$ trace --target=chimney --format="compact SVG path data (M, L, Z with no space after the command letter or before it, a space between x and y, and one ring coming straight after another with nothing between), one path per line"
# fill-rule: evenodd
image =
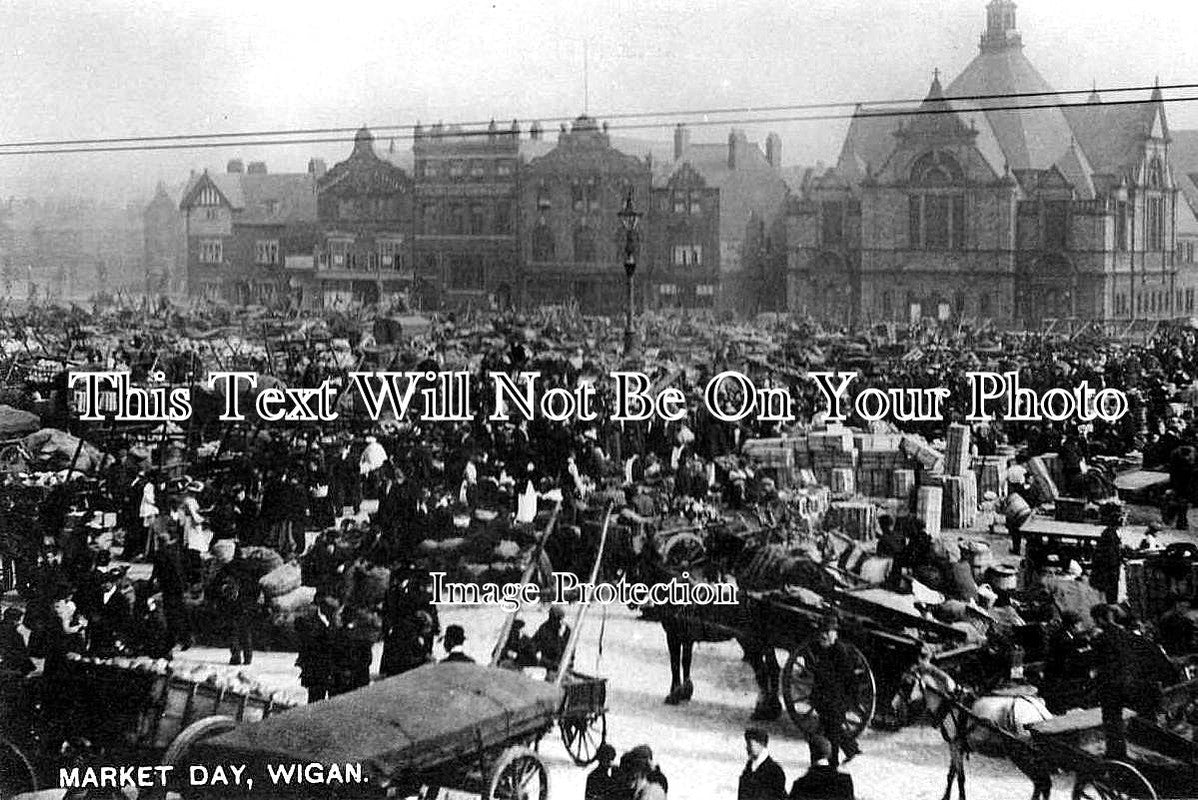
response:
M327 166L325 160L318 158L311 158L308 164L308 172L316 178L318 179L324 176L327 171Z
M243 161L240 159L230 159L227 164L227 173L232 174L237 174L244 173L245 169Z
M413 132L413 139L420 139L424 134L424 130L420 122L418 121L415 126Z
M728 144L727 165L730 170L736 169L737 159L737 152L738 138L736 130L729 133Z
M247 169L247 174L267 174L267 167L265 162L259 161L249 162Z
M674 133L674 160L678 160L682 158L684 152L688 149L690 142L690 137L689 130L680 123L676 125Z
M771 133L767 136L766 143L766 158L768 162L774 169L781 169L781 159L782 145L781 138L775 133Z
M529 130L530 140L535 141L540 141L542 134L542 128L539 121L534 121Z

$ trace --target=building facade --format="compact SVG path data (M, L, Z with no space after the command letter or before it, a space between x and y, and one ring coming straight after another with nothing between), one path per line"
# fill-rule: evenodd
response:
M576 303L589 314L619 314L627 306L623 266L626 235L617 216L630 192L637 210L647 215L641 220L641 242L650 238L653 221L648 213L651 200L651 172L649 163L613 148L609 135L591 118L583 115L561 131L555 148L528 162L521 175L519 202L520 254L523 268L519 294L528 305ZM643 297L637 298L637 306L645 304Z
M412 235L414 185L408 173L376 154L373 135L365 127L357 132L351 156L325 172L320 161L313 162L311 171L316 180L317 236L314 253L289 255L284 265L302 277L303 304L308 307L333 308L356 304L373 304L411 290L413 274Z
M238 304L264 304L298 302L302 299L305 269L287 270L287 258L299 258L302 265L310 264L318 242L315 161L306 173L270 174L263 162L251 162L247 168L240 159L229 160L225 174L206 171L193 176L184 191L180 203L187 241L187 285L188 295Z
M417 298L424 308L510 306L516 299L519 265L517 197L520 160L520 132L516 121L507 129L500 129L493 121L486 130L468 131L456 126L415 127L413 144L414 176L413 248Z
M686 161L652 187L645 247L642 283L644 287L644 306L648 308L715 308L720 287L720 190L712 186Z
M187 247L186 227L177 196L173 197L163 182L158 182L154 196L143 212L143 226L144 244L143 259L145 274L145 292L166 294L185 289L184 282Z
M1174 226L1178 197L1169 166L1170 135L1159 90L1139 104L1103 104L1097 95L1071 107L1036 99L1052 91L1023 54L1013 1L991 0L978 55L945 90L937 74L919 107L857 109L836 165L811 182L807 193L791 202L787 222L787 300L790 308L834 324L939 320L989 320L1005 326L1038 327L1056 319L1162 319L1185 313L1186 290L1195 277L1176 260ZM1023 95L1016 109L1010 100L990 95Z

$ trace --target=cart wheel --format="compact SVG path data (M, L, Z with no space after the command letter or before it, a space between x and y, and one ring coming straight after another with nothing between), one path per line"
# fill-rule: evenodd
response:
M232 718L224 715L214 715L199 719L186 727L173 739L161 758L161 765L178 767L186 763L192 747L198 742L233 730L238 723ZM167 795L160 786L149 790L146 796L151 800L160 800Z
M1116 760L1109 760L1101 763L1093 772L1078 773L1072 796L1074 800L1157 800L1158 796L1150 783L1140 771L1130 764Z
M7 800L17 795L38 790L38 775L31 762L17 745L7 739L0 737L0 800Z
M792 650L783 672L781 685L784 704L791 719L806 735L818 731L818 716L811 702L811 697L814 678L811 665L813 657L810 648L804 647ZM854 660L854 693L845 717L844 730L848 738L856 739L868 726L874 715L876 698L876 685L872 671L863 653L852 644L844 643Z
M705 546L701 538L692 533L681 533L670 538L665 544L661 552L661 556L666 566L674 568L683 568L700 562L706 554Z
M563 719L558 723L563 744L577 766L586 766L596 761L598 748L606 742L607 729L605 712L593 716Z
M505 750L493 767L484 800L549 800L549 777L547 769L541 760L536 754L525 748L512 747Z

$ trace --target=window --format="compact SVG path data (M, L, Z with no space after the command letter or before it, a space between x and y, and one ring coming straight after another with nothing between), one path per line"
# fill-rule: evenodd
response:
M672 252L672 264L676 266L700 266L702 263L702 249L701 245L674 245Z
M571 183L572 208L576 211L581 211L585 210L585 190L583 185L578 182Z
M400 265L401 242L394 240L380 240L377 245L378 251L378 259L382 268L387 269L398 269Z
M509 177L514 173L512 161L504 159L496 162L496 174L501 177Z
M1193 263L1195 254L1195 243L1191 241L1187 241L1183 245L1184 262L1189 263Z
M821 243L826 246L838 246L842 244L844 237L844 225L843 204L839 202L822 202L821 207Z
M510 202L502 200L496 204L495 211L495 232L499 234L508 234L512 232L512 207Z
M1048 249L1063 250L1068 248L1068 205L1066 201L1050 201L1044 203L1044 247Z
M352 219L355 215L354 202L349 199L342 199L338 201L338 211L337 216L341 219Z
M1154 157L1149 163L1147 171L1147 187L1157 189L1162 188L1164 184L1164 172L1163 165L1159 157Z
M206 208L205 211L205 219L212 221L219 219L219 209L215 208Z
M331 266L334 268L346 269L352 267L349 251L350 249L350 240L338 239L336 240L330 240L328 247L331 258Z
M440 172L440 165L435 161L426 161L424 168L424 176L427 178L437 178Z
M965 236L964 199L962 195L925 194L909 196L909 217L908 222L910 247L933 250L950 249L963 249Z
M223 260L223 242L218 239L216 240L201 240L199 243L199 259L200 263L213 264L220 264Z
M881 292L881 313L884 319L889 319L892 313L892 294L889 290Z
M989 317L992 313L992 305L991 294L988 292L981 292L978 297L978 314L982 317Z
M551 206L551 202L549 189L544 183L538 188L537 201L537 207L541 210L548 210Z
M199 193L197 199L197 205L204 206L215 206L220 205L220 196L217 190L212 186L206 186Z
M532 257L534 261L551 261L555 256L555 241L549 226L542 222L534 229L532 239Z
M477 179L482 179L485 175L485 167L483 161L478 159L470 160L470 177Z
M678 288L676 284L660 284L658 288L659 290L659 294L665 296L673 296L678 294Z
M449 218L448 233L458 235L466 234L466 208L461 204L452 204L449 209Z
M255 264L266 265L274 265L279 263L279 244L278 240L259 240L255 242L255 253L254 260Z
M486 233L486 216L484 204L476 203L471 206L470 213L470 233L473 235L481 235Z
M421 209L421 222L423 234L435 234L439 232L439 208L437 203L424 203Z
M699 297L712 297L715 293L715 286L711 284L700 284L695 286L695 294Z
M423 159L420 159L415 162L414 169L415 177L420 178L425 177L426 173L427 161Z
M1149 197L1147 201L1147 249L1151 251L1160 251L1164 249L1165 233L1164 199L1160 197Z
M449 162L449 166L448 173L450 178L458 179L464 176L465 172L465 166L463 162L459 160L454 160Z
M594 232L589 228L582 225L575 229L573 238L574 256L574 260L578 262L592 262L597 260L596 246Z
M924 186L942 186L963 181L964 174L954 157L942 152L934 151L925 154L916 159L911 168L910 179L913 184Z
M585 187L587 199L587 208L591 211L599 211L601 204L600 178L592 178L587 183Z
M689 214L693 215L700 215L702 212L701 193L698 191L690 191L688 194Z
M1192 312L1194 309L1195 292L1193 288L1185 290L1185 308L1186 312Z
M1128 250L1127 233L1128 227L1127 223L1128 211L1128 204L1124 201L1119 201L1116 203L1115 216L1115 247L1117 251L1124 251Z
M673 194L673 209L675 213L687 213L687 194L682 191L675 191Z

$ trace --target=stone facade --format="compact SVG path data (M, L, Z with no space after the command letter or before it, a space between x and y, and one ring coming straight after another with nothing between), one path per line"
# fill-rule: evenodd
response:
M644 306L650 308L713 308L720 293L720 190L710 186L689 163L685 163L652 190L645 238L644 267L640 273L644 294Z
M588 116L581 116L560 133L556 147L544 155L530 160L523 171L520 189L520 244L523 272L519 294L530 305L576 303L589 314L619 314L627 307L623 266L626 236L617 216L631 190L635 209L643 213L649 212L651 179L650 164L614 149L607 132ZM654 222L648 214L641 220L640 241L644 243ZM644 244L639 261L644 264ZM638 296L637 305L643 306L643 298Z
M177 199L173 198L165 185L161 182L157 185L155 195L143 212L143 226L144 240L143 261L145 272L145 287L146 292L169 293L183 288L187 247L186 229L183 217L180 212Z
M918 108L857 110L836 166L813 180L802 198L792 201L787 220L789 308L835 324L912 321L928 317L942 321L987 320L1010 327L1039 327L1055 320L1163 319L1187 313L1186 292L1196 277L1175 258L1174 222L1179 198L1169 165L1169 132L1159 91L1136 105L1105 105L1094 95L1086 106L1008 109L986 101L952 99L1002 91L1034 93L1051 91L1022 54L1022 38L1015 29L1015 4L1007 0L991 0L978 56L945 91L937 74L923 103Z

